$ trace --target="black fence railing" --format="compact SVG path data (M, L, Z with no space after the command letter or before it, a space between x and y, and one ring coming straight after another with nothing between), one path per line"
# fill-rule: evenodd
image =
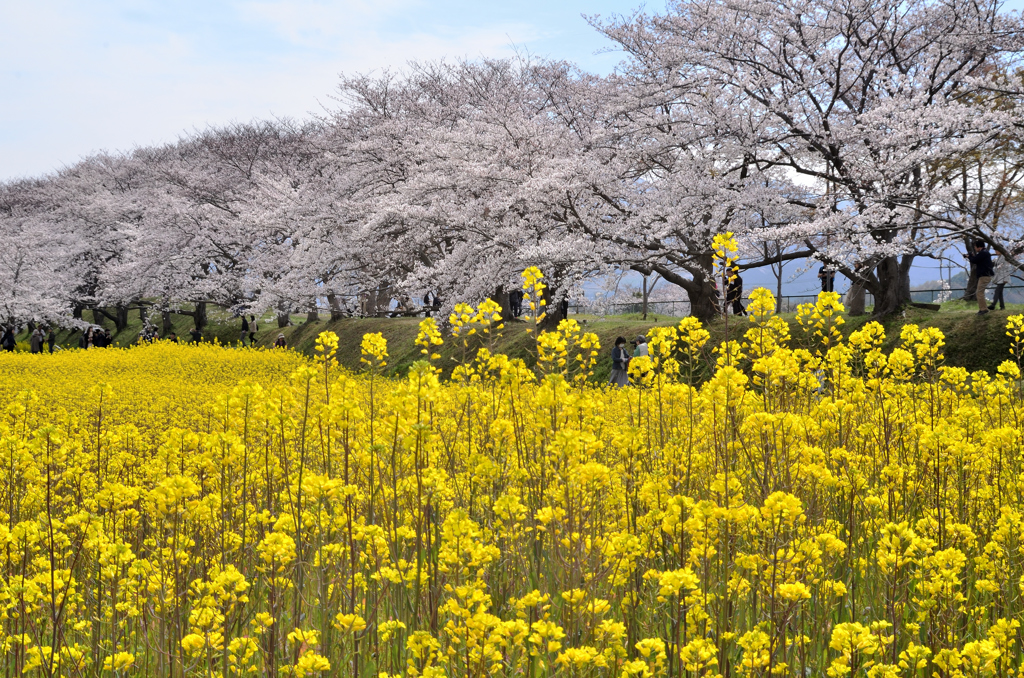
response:
M617 315L643 314L643 302L593 302L585 304L571 303L569 307L570 316L576 314ZM648 315L658 315L674 317L684 317L690 315L690 302L686 300L650 300L648 304Z
M644 313L642 301L610 302L595 300L582 303L572 302L569 306L570 315L631 315ZM690 315L691 309L689 300L649 300L647 306L647 316L684 317ZM911 291L912 301L922 303L940 303L962 298L966 289L962 287L954 288L920 289ZM785 295L777 297L779 313L794 313L801 304L816 302L817 292L799 295ZM411 317L427 315L438 310L414 303L406 308L392 308L377 311L374 315L378 317ZM1007 303L1024 303L1024 285L1005 285L1004 290ZM358 312L346 308L342 314L347 317L367 317ZM865 307L870 310L874 304L873 295L866 293ZM988 299L992 298L992 285L987 290ZM746 294L743 300L744 306L750 301ZM326 312L330 309L319 309Z
M596 301L584 304L575 303L570 305L570 314L620 315L643 314L643 302L604 302ZM962 298L967 288L957 287L956 288L920 289L911 291L911 300L920 303L941 303ZM649 300L647 306L648 316L684 317L690 314L690 302L686 300ZM777 298L779 304L778 313L794 313L801 304L814 303L817 299L817 293L801 295L784 295ZM1016 290L1020 292L1019 296L1024 298L1024 285L1006 285L1003 290L1009 304ZM866 293L865 306L869 309L875 305L873 295ZM987 298L991 301L994 287L990 285L986 291ZM746 295L743 300L744 306L748 301Z

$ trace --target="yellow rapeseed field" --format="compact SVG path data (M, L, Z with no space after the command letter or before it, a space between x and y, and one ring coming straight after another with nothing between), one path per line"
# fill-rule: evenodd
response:
M322 334L314 360L288 353L158 344L134 349L0 356L0 668L5 676L267 676L731 676L1008 677L1020 672L1024 574L1024 465L1020 363L1024 349L1024 317L1010 318L1014 355L993 375L943 366L941 333L906 326L895 350L882 354L883 328L871 322L842 342L838 295L825 294L798 314L815 348L788 349L788 325L774 315L771 293L756 290L745 340L709 352L707 332L691 319L651 331L649 357L631 361L632 386L618 390L586 381L601 347L572 320L536 335L537 369L489 351L502 322L495 303L456 307L448 340L463 347L463 359L449 382L439 382L434 349L443 339L431 318L420 326L424 358L401 379L384 378L388 346L378 334L362 338L364 371L349 374L332 360L338 337ZM543 283L538 271L524 273L533 323L541 321Z

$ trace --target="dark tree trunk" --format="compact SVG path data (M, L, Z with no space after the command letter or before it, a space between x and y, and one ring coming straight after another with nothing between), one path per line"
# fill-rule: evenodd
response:
M559 310L554 300L557 296L557 290L549 286L540 291L540 300L544 300L544 304L538 311L542 311L546 314L541 324L541 328L546 331L554 330L558 325L561 319Z
M169 310L163 311L164 317L163 323L165 332L172 331L171 327L170 316L172 312L176 314L186 316L192 318L194 327L202 332L208 323L207 306L207 302L195 302L193 311L178 310L172 311Z
M846 296L845 305L849 314L855 316L865 314L866 300L866 291L864 285L858 282L852 282L849 290Z
M721 294L716 286L713 270L714 263L713 252L709 251L694 260L696 265L689 269L692 277L688 286L684 286L690 301L690 314L698 319L703 323L707 323L713 320L721 314L720 297L724 300L724 289ZM663 272L661 277L665 277Z
M510 301L510 294L505 290L504 286L498 286L496 289L492 299L501 306L501 317L504 322L511 320L513 316Z
M391 298L390 283L382 283L369 293L370 314L379 316L386 314L390 306Z
M124 331L127 327L128 323L128 307L125 305L118 305L115 309L115 315L114 320L117 333Z
M335 294L332 293L327 295L327 298L331 313L330 317L331 321L337 321L344 318L344 314L342 306L339 299Z
M319 322L319 317L318 312L315 308L307 312L306 323Z
M103 326L101 315L114 323L117 333L121 332L127 327L128 319L128 308L124 305L119 305L115 307L113 314L102 308L97 308L92 311L97 325Z
M648 275L643 275L642 298L642 319L646 321L648 313L648 302L649 298L648 281Z
M914 258L914 255L904 255L901 260L894 256L885 258L876 266L875 275L877 283L868 287L874 296L874 309L873 316L878 317L885 317L896 313L911 301L909 278L909 270Z
M207 306L207 302L197 302L195 305L195 309L193 317L195 321L196 328L203 332L208 323Z
M281 311L279 310L276 317L277 321L278 328L284 328L288 326L289 322L289 313L285 311Z
M690 315L705 323L709 322L716 318L720 312L718 291L715 286L713 278L706 272L712 270L713 255L710 251L704 255L695 258L692 266L686 266L692 278L685 278L677 271L662 265L656 265L651 268L658 273L668 282L682 288L687 294L690 304ZM644 274L644 269L635 267L634 269Z
M97 309L93 309L93 318L94 324L100 327L105 327L103 322L105 313L101 309L95 308Z
M776 277L777 286L776 299L776 313L782 313L782 273L781 266L779 272Z
M965 291L961 299L965 301L977 301L977 288L978 278L976 266L972 263L968 263L968 277ZM973 238L964 238L965 251L969 253L974 251L972 246L973 242ZM966 256L964 261L969 261Z
M378 308L378 288L374 288L367 291L366 311L365 315L372 317L372 316L376 316Z
M713 269L714 263L713 252L709 251L695 259L696 266L690 268L692 279L689 286L684 288L687 292L691 305L690 314L698 319L703 323L707 323L713 320L721 314L720 298L724 300L724 289L721 295L715 284Z
M962 298L965 301L976 301L977 297L977 291L978 279L976 267L972 264L970 268L968 280L965 292Z
M84 307L80 305L75 305L73 308L73 319L81 320L83 316Z
M161 311L162 329L164 336L166 336L172 332L173 332L173 326L171 314L169 310L165 309Z
M720 314L720 309L717 290L712 280L703 277L699 279L695 277L693 284L684 288L688 295L690 303L690 314L705 323L712 321Z
M144 303L140 303L138 308L139 314L139 320L144 323L144 324L148 322L149 311L149 307Z

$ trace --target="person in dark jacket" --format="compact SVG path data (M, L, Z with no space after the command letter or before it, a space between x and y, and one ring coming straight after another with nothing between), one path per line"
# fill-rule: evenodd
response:
M56 335L52 327L49 328L46 340L48 347L49 353L53 354L56 341Z
M627 370L630 357L626 347L626 339L623 337L618 337L615 341L614 347L612 351L612 368L609 383L621 387L628 385L628 374Z
M247 319L244 313L241 317L242 321L241 328L241 333L240 342L244 347L246 339L249 337L249 324ZM250 339L250 345L252 343Z
M7 326L2 328L3 332L0 332L0 348L6 351L10 352L14 351L16 343L14 328Z
M821 292L833 292L834 290L835 270L828 270L823 266L819 268L818 277L821 284Z
M985 241L977 239L974 243L974 252L964 255L974 267L977 278L977 288L976 297L979 308L978 315L989 313L985 292L988 285L994 275L994 270L991 256L986 247Z
M524 294L521 290L514 290L509 293L510 308L513 318L519 318L522 314L522 305Z
M734 315L746 315L746 311L742 304L743 290L743 281L739 274L739 268L734 268L732 272L731 279L728 284L727 293L727 303L731 303Z

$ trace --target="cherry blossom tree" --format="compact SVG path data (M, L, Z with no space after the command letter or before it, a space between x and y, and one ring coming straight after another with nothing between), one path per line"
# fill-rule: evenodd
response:
M50 186L46 180L29 180L0 185L0 233L3 245L0 249L0 323L15 323L29 321L65 322L71 317L77 300L75 294L82 287L83 273L82 267L83 241L47 213L52 202L48 193Z
M778 235L803 238L822 259L874 293L877 313L890 313L909 299L909 269L917 255L933 252L943 238L969 228L953 209L950 186L942 179L943 168L987 147L1019 121L1011 108L993 106L996 96L1020 101L1020 87L1000 74L1011 72L1019 61L1022 33L1019 17L1001 11L1001 3L966 0L799 0L783 3L759 0L674 1L664 15L639 15L599 26L637 62L647 66L641 76L651 86L689 92L692 105L705 104L709 141L728 138L745 151L747 162L777 180L787 177L800 182L806 196L790 201L808 210L807 219L787 225Z
M336 117L335 128L345 131L338 158L352 169L338 175L345 182L351 214L357 214L359 240L374 243L376 252L386 243L388 261L367 272L370 279L381 285L401 285L407 290L433 290L445 299L499 297L519 284L518 273L528 264L542 265L563 294L600 263L586 237L575 236L565 228L566 194L583 174L579 133L549 91L579 77L565 64L533 63L527 60L492 61L420 64L401 77L389 73L376 78L356 77L343 82L342 95L347 107Z
M296 311L315 319L319 309L380 311L401 295L437 294L448 304L492 297L504 303L527 265L545 270L553 302L573 294L593 275L633 270L685 289L694 315L707 319L719 312L719 291L712 276L712 239L727 230L735 234L744 254L740 269L774 265L813 256L873 294L877 314L891 313L909 299L909 269L919 256L939 256L961 240L981 237L1019 263L1021 246L1019 129L1022 119L1021 22L995 2L959 0L795 0L674 0L663 15L638 14L595 25L625 51L626 59L613 75L596 77L565 63L521 58L412 64L406 71L342 78L336 111L308 122L256 122L198 131L168 145L94 156L41 179L0 184L0 312L13 319L79 317L86 308L123 326L129 308L149 306L187 314L202 328L208 303L239 311L275 310L282 324Z

